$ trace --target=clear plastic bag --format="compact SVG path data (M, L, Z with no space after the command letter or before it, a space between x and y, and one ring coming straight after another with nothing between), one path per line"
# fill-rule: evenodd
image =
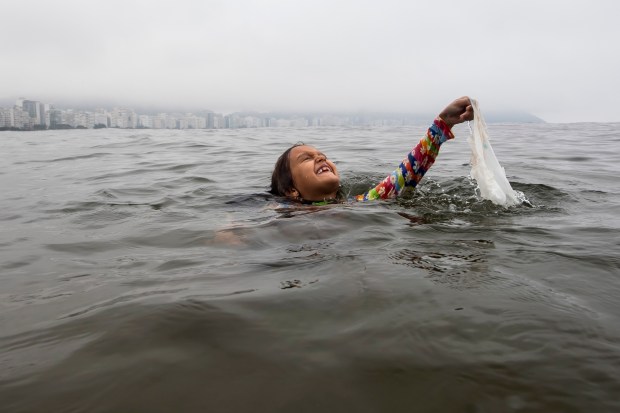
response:
M470 133L468 140L472 152L471 157L471 177L476 180L481 197L499 205L510 206L520 203L518 195L512 188L506 176L504 168L500 165L491 146L485 122L476 100L471 99L472 106L474 110L474 120L469 123Z

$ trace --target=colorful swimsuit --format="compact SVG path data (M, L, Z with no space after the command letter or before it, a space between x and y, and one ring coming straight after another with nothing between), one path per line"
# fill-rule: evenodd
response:
M438 117L434 121L424 136L401 163L396 170L391 173L381 182L375 187L371 189L365 194L356 196L357 201L394 198L400 195L405 188L409 187L414 188L434 163L439 151L440 146L447 140L455 138L454 136L444 121Z

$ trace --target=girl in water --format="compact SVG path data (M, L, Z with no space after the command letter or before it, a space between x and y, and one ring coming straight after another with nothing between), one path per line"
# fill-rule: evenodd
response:
M285 151L276 162L272 176L270 192L274 195L283 196L298 202L318 205L341 201L340 188L340 180L337 168L324 154L312 146L297 144ZM424 136L395 170L377 185L364 194L355 197L359 201L396 198L408 187L414 188L433 164L438 154L440 146L447 140L455 138L450 129L455 125L473 119L474 113L469 97L461 97L447 106L434 121Z

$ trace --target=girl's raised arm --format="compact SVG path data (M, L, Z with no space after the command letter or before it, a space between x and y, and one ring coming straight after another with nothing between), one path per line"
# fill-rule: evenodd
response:
M441 145L446 141L454 138L451 129L453 125L473 119L473 110L469 97L463 97L456 100L446 107L430 126L425 135L393 172L377 185L366 193L355 198L360 201L395 198L401 194L406 187L414 188L434 163Z

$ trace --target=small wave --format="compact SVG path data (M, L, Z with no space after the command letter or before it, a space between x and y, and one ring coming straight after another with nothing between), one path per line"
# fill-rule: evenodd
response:
M579 156L572 156L570 157L561 157L558 159L574 162L583 162L595 160L596 158L591 157Z
M8 270L15 269L22 267L27 266L31 264L35 261L39 259L39 257L37 256L26 256L28 257L24 257L20 260L16 261L7 261L3 263L0 266L1 270L2 269Z
M180 172L184 172L192 169L198 167L203 166L199 163L191 163L187 164L178 164L170 165L159 169L165 171Z
M204 262L200 261L183 259L173 259L165 262L159 265L155 269L155 271L166 271L173 270L190 267L195 266L204 265Z
M232 199L229 199L224 202L227 205L243 206L256 207L257 203L263 203L266 201L270 201L275 199L274 196L268 193L255 193L247 195L237 196Z
M511 184L513 185L521 191L530 195L546 195L547 199L556 198L564 198L568 196L566 192L546 184L540 184L520 183L516 182Z
M114 202L109 200L76 202L70 202L64 207L56 209L50 209L45 211L46 213L57 214L71 214L82 213L92 211L98 211L104 208L112 207L115 208L125 208L148 207L158 210L178 203L176 200L170 197L165 197L154 200L142 202L129 200L125 201L118 200Z
M18 214L0 214L0 221L10 221L22 218L22 215Z
M203 247L213 240L213 233L204 230L174 229L166 232L151 235L139 236L131 236L123 239L122 242L124 244L165 248L181 249L195 247Z
M101 302L84 308L70 313L60 317L60 319L71 318L83 315L95 311L115 306L121 304L134 303L155 296L174 294L186 289L184 288L178 288L176 289L150 290L126 294L119 297Z
M143 186L141 187L136 187L114 188L108 188L96 191L95 194L97 196L101 196L105 198L111 198L116 199L121 198L127 196L140 196L157 194L161 191L147 187Z
M16 165L24 164L39 163L47 164L52 163L60 162L81 160L88 159L93 159L100 158L108 156L113 156L114 154L107 152L96 152L91 154L83 155L79 155L71 156L56 158L52 159L34 160L15 162Z
M189 144L185 144L184 147L189 149L198 148L202 149L207 148L212 148L215 146L202 143L193 143Z
M80 255L80 256L100 253L104 251L111 251L125 248L128 246L115 240L111 240L109 241L89 241L66 243L61 243L43 244L43 247L53 251L61 252Z
M184 176L172 179L168 181L162 182L158 182L158 184L163 186L168 185L177 185L175 186L181 185L197 183L214 183L215 181L209 178L202 176L193 175L191 176Z
M114 180L116 183L118 178L122 178L129 177L134 178L139 175L150 174L154 172L152 169L140 169L132 168L124 171L118 172L108 172L83 179L86 181L97 181Z
M549 211L556 209L571 199L571 197L568 193L549 185L543 184L519 183L514 183L513 187L520 196L527 200L528 204L534 207Z
M123 142L113 142L97 145L92 146L93 149L108 149L131 148L138 146L143 148L150 146L154 143L154 140L150 138L150 135L131 135L124 138Z

